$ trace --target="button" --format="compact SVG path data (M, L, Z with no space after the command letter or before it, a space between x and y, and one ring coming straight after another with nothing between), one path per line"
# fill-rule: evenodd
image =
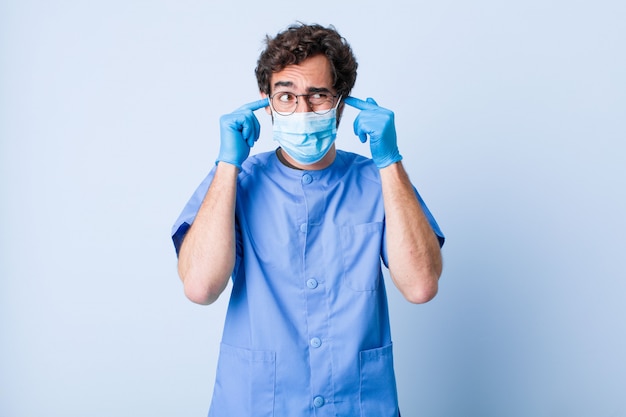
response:
M320 396L316 396L313 400L313 403L316 408L322 407L324 404L324 398Z
M301 179L303 184L310 184L313 180L312 176L309 174L304 174Z
M308 279L306 283L306 284L308 288L313 289L317 288L318 284L318 282L314 279Z
M302 233L306 233L307 229L307 225L308 224L304 223L300 225L300 230Z
M320 347L322 343L320 338L316 337L315 337L310 340L310 342L311 346L315 348L319 348Z

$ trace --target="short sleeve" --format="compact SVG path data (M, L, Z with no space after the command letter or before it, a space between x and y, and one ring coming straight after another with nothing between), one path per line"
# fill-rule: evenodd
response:
M177 256L185 236L194 220L211 183L215 172L215 166L200 184L184 207L171 229L172 240L177 254Z
M445 237L440 228L437 222L424 201L419 193L415 187L413 187L414 191L424 213L433 231L437 236L440 248L443 247L445 241ZM382 246L382 255L381 253L382 260L385 266L388 267L388 263L386 237L386 226L384 232Z
M423 200L421 196L414 186L414 190L419 201L423 211L431 226L438 239L440 248L444 245L445 241L445 237L440 228L437 222L427 206Z

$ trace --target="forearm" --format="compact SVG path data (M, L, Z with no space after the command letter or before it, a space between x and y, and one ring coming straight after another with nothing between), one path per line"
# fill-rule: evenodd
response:
M181 279L184 285L185 294L190 300L199 304L209 304L215 301L224 290L232 273L235 261L235 233L234 216L238 169L234 165L220 162L216 169L215 175L193 223L184 239L179 253L178 270Z
M438 240L427 219L416 196L408 176L401 163L397 162L380 170L385 210L388 260L390 274L395 284L407 300L414 303L423 303L428 301L436 295L438 288L438 280L442 270L442 259Z

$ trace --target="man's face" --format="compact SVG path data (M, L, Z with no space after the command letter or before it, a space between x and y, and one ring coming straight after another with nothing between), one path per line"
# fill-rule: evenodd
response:
M337 94L333 87L333 79L330 64L325 55L316 55L306 59L297 65L290 65L278 72L273 73L271 79L271 87L270 98L283 93L291 93L295 95L311 94L318 93L333 96ZM295 112L309 112L313 110L307 101L306 97L298 97L298 101ZM339 120L343 105L337 110L337 120ZM271 115L271 109L266 107L266 111ZM336 104L336 100L328 104L332 106ZM262 93L263 98L268 97Z

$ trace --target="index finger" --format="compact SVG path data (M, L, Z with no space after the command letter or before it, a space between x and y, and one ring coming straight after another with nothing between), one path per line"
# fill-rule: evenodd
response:
M254 111L268 106L269 104L269 100L268 98L264 98L257 101L251 102L244 105L237 109L238 110L249 110Z
M378 108L378 106L373 104L351 96L344 98L344 103L348 105L356 108L360 110L372 110Z

